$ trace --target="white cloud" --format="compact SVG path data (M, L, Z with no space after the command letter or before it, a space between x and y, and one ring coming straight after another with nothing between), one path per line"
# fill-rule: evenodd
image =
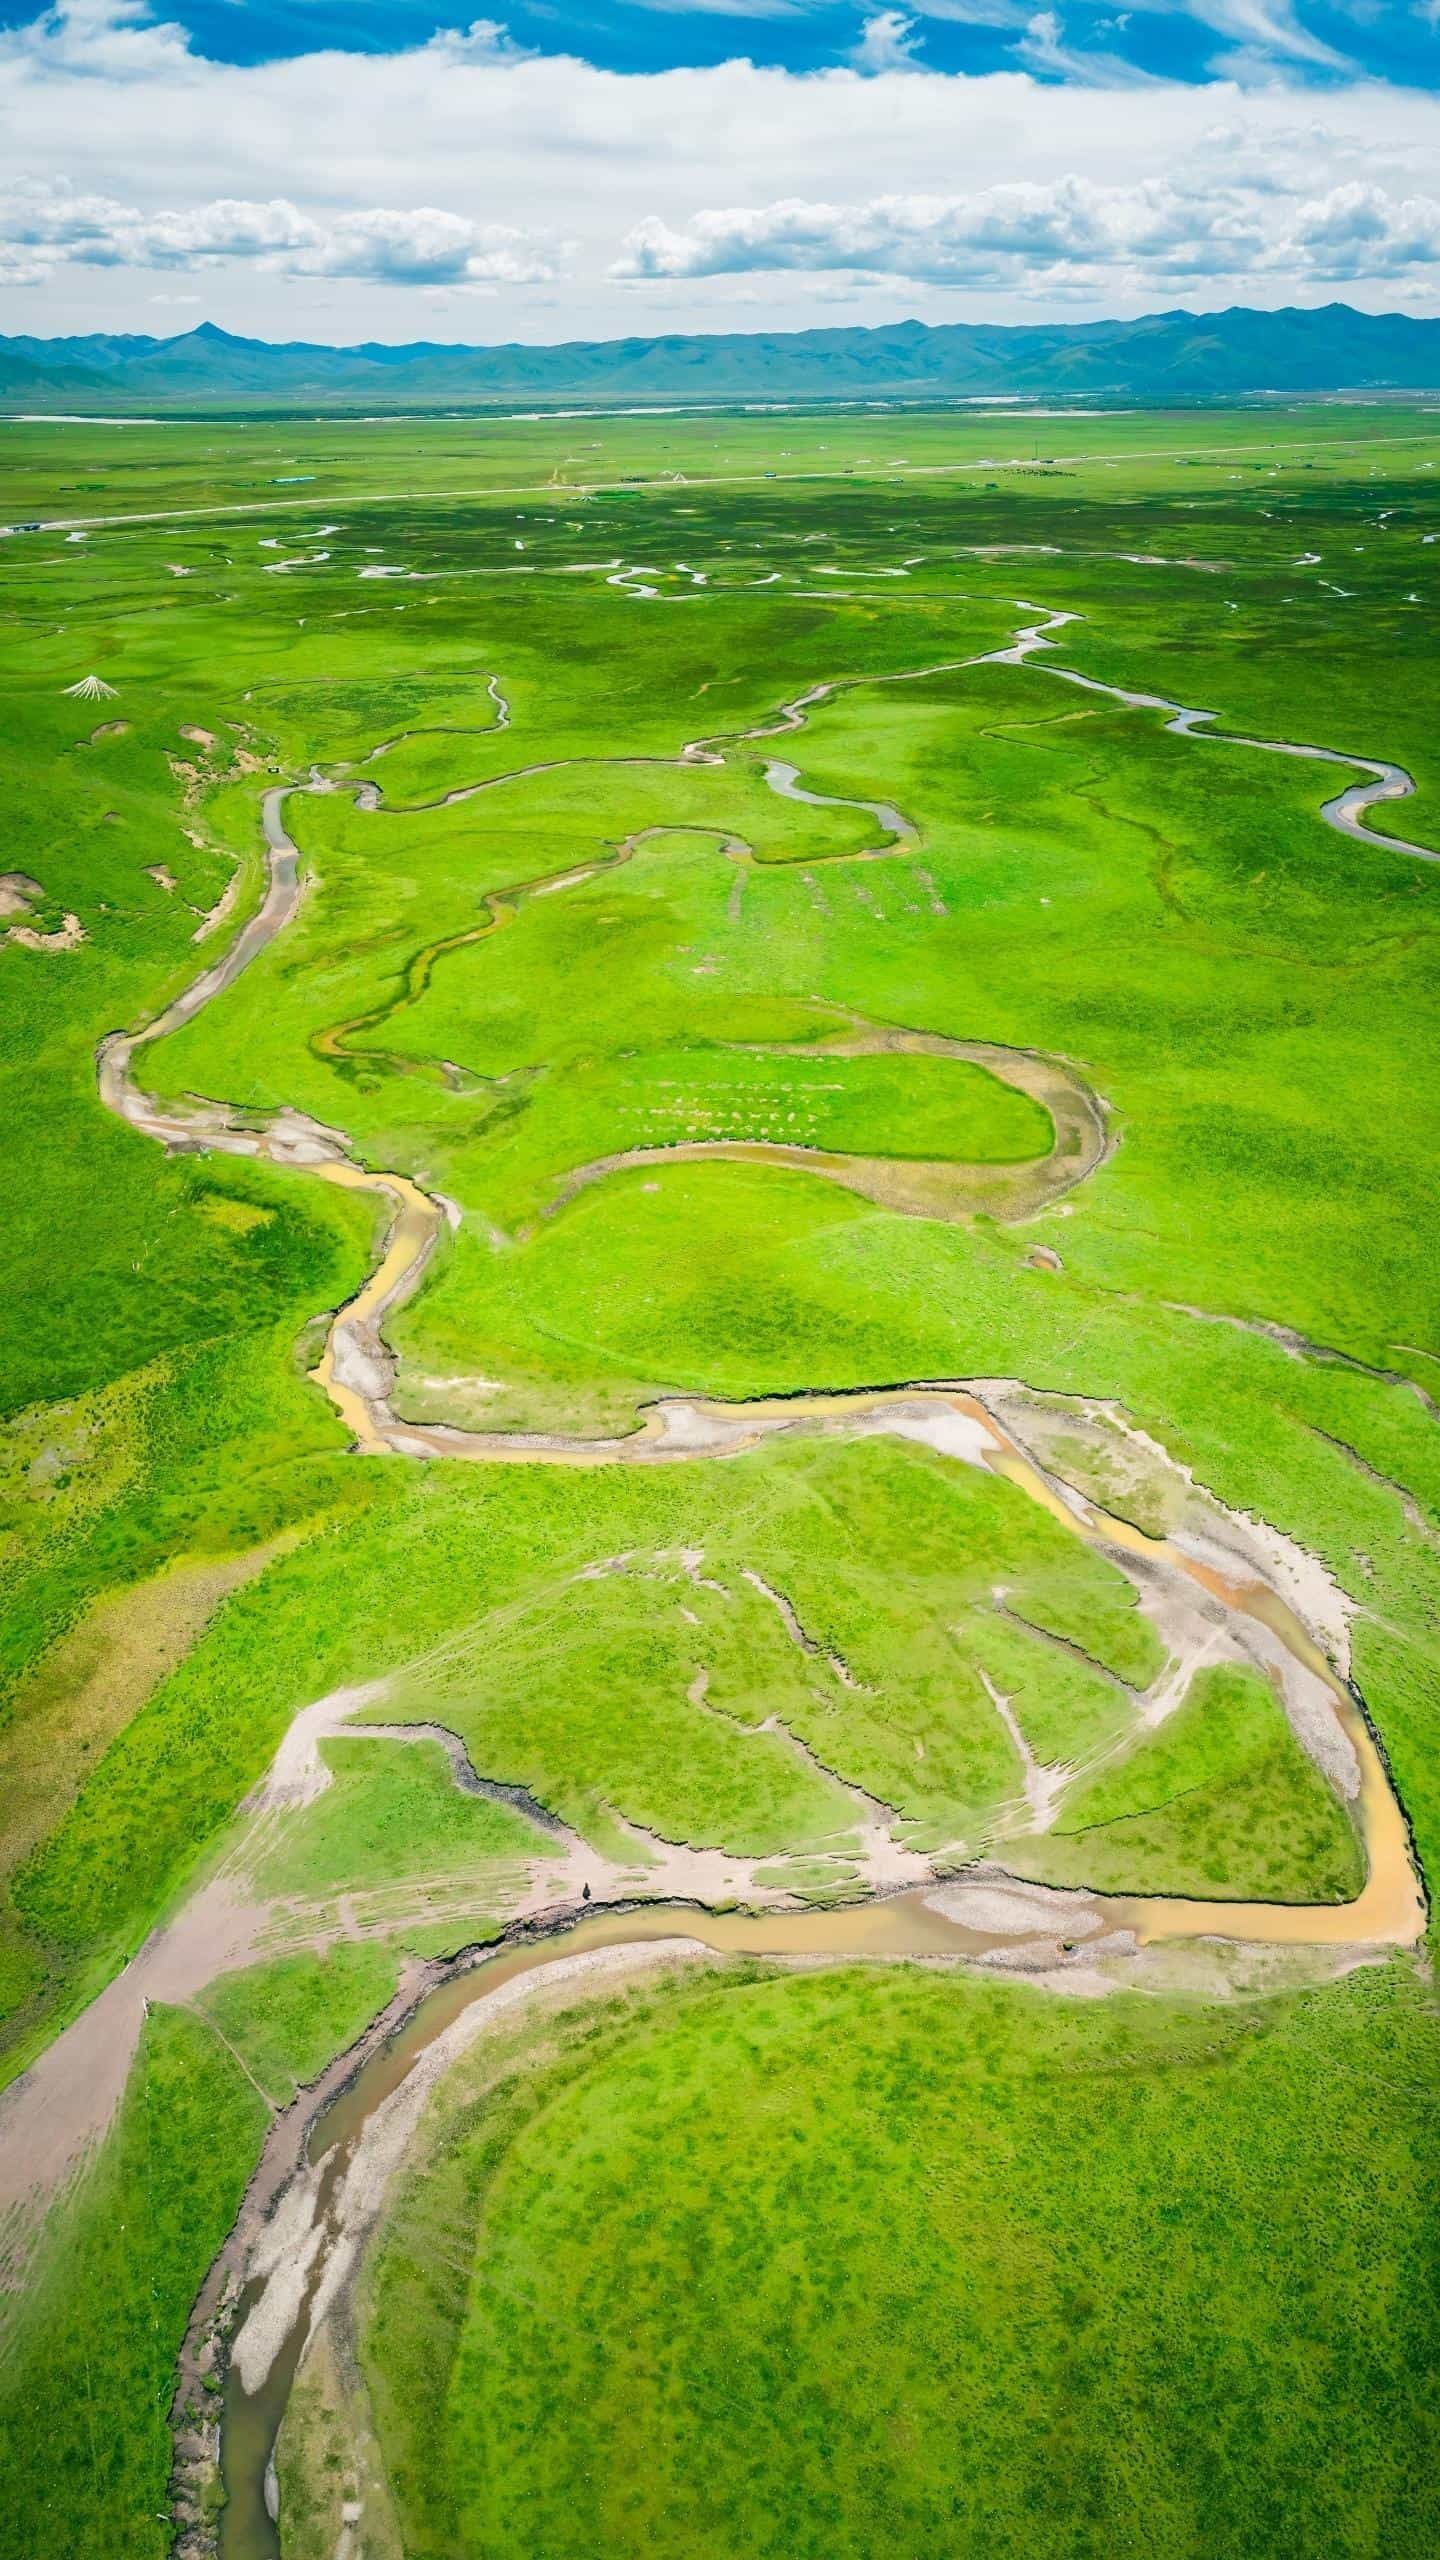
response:
M1052 66L1060 54L1062 24L1055 10L1045 10L1036 13L1027 24L1024 38L1017 50L1047 67Z
M1304 203L1270 188L1218 186L1207 172L1188 183L1155 178L1130 187L1105 187L1070 176L1049 184L1005 183L966 196L887 195L849 204L788 199L757 207L703 211L678 228L652 217L633 228L614 272L627 279L676 280L774 271L890 275L932 284L1068 295L1079 285L1102 292L1107 278L1156 294L1192 284L1286 274L1329 281L1394 274L1440 262L1440 203L1426 196L1396 200L1377 187L1353 182Z
M1389 276L1440 264L1440 199L1417 195L1398 202L1373 185L1351 182L1299 207L1294 226L1294 240L1313 274L1341 282L1358 267L1374 276Z
M0 200L0 242L13 251L23 250L42 275L63 261L92 266L199 270L220 262L249 261L268 273L417 284L493 281L523 283L547 280L555 269L538 240L506 225L483 224L434 208L362 210L325 219L313 217L282 197L263 202L220 198L196 205L147 213L101 196L80 194L63 182L23 182Z
M0 59L27 61L43 69L101 84L144 80L175 73L189 58L188 37L181 25L155 20L146 0L61 0L28 24L0 31Z
M481 224L429 207L407 212L377 210L358 213L335 222L297 272L408 283L489 282L520 284L550 280L556 269L533 236L506 225Z
M1021 28L1032 13L1032 0L912 0L916 17L951 23Z
M1411 281L1440 308L1440 269L1426 263L1424 215L1440 163L1440 99L1368 82L1329 84L1321 121L1303 84L1125 86L1123 67L1090 58L1083 78L942 75L907 53L905 68L794 73L741 60L650 75L608 73L569 56L520 54L492 18L388 57L331 50L258 65L212 63L137 0L73 0L0 37L0 326L34 327L18 279L45 280L47 328L145 327L156 282L202 278L207 316L269 336L413 335L418 292L496 290L494 336L602 336L642 326L720 325L742 291L756 325L804 325L823 276L861 277L875 317L901 316L931 276L956 315L1002 318L1015 309L1115 310L1171 301L1323 299L1335 285L1378 306ZM917 0L867 15L921 24L940 11L1026 29L1036 0ZM1274 25L1288 0L1212 0L1234 38L1267 7ZM1351 183L1377 191L1389 210L1308 212Z
M872 74L907 71L916 64L917 32L913 20L898 9L887 7L864 20L860 38L848 57L858 70Z
M801 17L809 14L807 0L638 0L638 4L657 14L668 15L698 14L753 19L781 19Z
M482 66L505 65L532 58L532 49L517 46L503 23L489 19L475 19L464 29L439 29L428 41L425 50L449 63Z
M1156 85L1150 75L1111 53L1078 49L1064 42L1064 24L1057 10L1049 8L1032 13L1013 52L1027 68L1047 78L1076 86L1119 88Z
M1343 71L1351 68L1345 57L1304 27L1288 0L1183 0L1182 13L1232 40L1241 50L1235 59L1263 67L1268 77L1274 77L1276 57L1330 71Z

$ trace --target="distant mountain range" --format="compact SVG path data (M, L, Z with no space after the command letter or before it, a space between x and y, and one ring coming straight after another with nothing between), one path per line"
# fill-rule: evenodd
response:
M0 411L400 409L582 401L589 403L988 397L1165 404L1212 401L1263 393L1440 391L1440 320L1365 314L1337 303L1316 310L1172 312L1135 320L1032 327L920 323L779 333L647 337L543 346L273 344L232 335L208 323L182 336L0 337Z

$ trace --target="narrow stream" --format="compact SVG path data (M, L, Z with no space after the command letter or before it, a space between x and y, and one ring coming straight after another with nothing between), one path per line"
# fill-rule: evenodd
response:
M134 1082L135 1051L190 1021L286 927L300 902L299 855L283 824L286 793L335 787L316 771L308 783L276 786L263 795L268 878L263 902L229 949L141 1031L111 1033L96 1052L100 1098L124 1120L167 1145L257 1155L386 1200L391 1213L379 1263L356 1297L333 1318L316 1375L362 1454L578 1463L647 1463L726 1457L777 1431L896 1431L1003 1473L1087 1542L1193 1582L1266 1637L1289 1676L1322 1693L1358 1780L1352 1803L1366 1852L1366 1884L1353 1904L1316 1906L1065 1895L1066 1925L1116 1944L1204 1936L1260 1943L1347 1947L1414 1944L1426 1911L1402 1811L1362 1709L1288 1605L1265 1582L1236 1582L1171 1541L1148 1539L1046 1476L963 1385L939 1384L873 1396L792 1398L781 1405L726 1406L672 1399L651 1407L628 1439L598 1443L554 1434L505 1437L402 1422L389 1410L395 1365L382 1336L384 1319L417 1286L445 1222L444 1207L403 1176L361 1168L344 1133L286 1110L265 1121L223 1105L155 1102ZM440 1983L310 2127L308 2170L317 2170L313 2252L298 2313L252 2392L232 2362L224 2398L222 2465L228 2500L219 2528L223 2560L279 2560L280 2540L267 2495L274 2445L337 2230L335 2203L366 2127L454 2020L513 1980L589 1950L687 1938L719 1953L834 1958L992 1957L1015 1939L962 1924L925 1888L840 1909L715 1913L678 1904L589 1914L551 1936L531 1937ZM1364 808L1414 790L1401 767L1306 746L1224 736L1205 725L1213 716L1051 666L1043 671L1135 707L1162 710L1175 733L1359 768L1362 778L1323 805L1325 823L1358 840L1431 862L1440 855L1364 828ZM1071 616L1057 615L1022 630L1010 648L967 663L1025 664ZM801 727L808 708L841 688L816 685L749 738ZM782 796L833 805L798 786L796 768L772 759L765 776ZM912 823L888 804L855 802L907 845L919 840ZM683 749L681 760L723 761L709 739ZM264 2288L254 2284L242 2300L241 2330ZM358 786L362 806L379 804L375 785ZM1056 1938L1055 1962L1070 1960L1071 1944Z
M264 2276L247 2285L238 2315L239 2351L228 2368L222 2418L222 2469L228 2497L219 2533L222 2560L281 2560L273 2471L274 2448L320 2293L335 2255L357 2247L344 2205L345 2182L368 2126L449 2028L514 1980L595 1949L688 1939L721 1954L850 1960L1014 1958L1022 1940L1030 1972L1171 1939L1216 1938L1252 1944L1366 1947L1413 1944L1423 1931L1426 1909L1403 1815L1372 1732L1356 1700L1290 1607L1267 1583L1237 1580L1170 1540L1153 1538L1060 1487L1012 1443L977 1399L953 1390L945 1394L814 1400L812 1414L758 1407L746 1417L751 1435L773 1421L781 1427L898 1428L973 1460L974 1435L983 1435L984 1460L1086 1542L1187 1578L1281 1654L1294 1676L1321 1692L1359 1767L1353 1809L1367 1861L1365 1887L1350 1904L1298 1905L1064 1891L1021 1885L990 1869L1002 1897L1025 1906L1003 1931L985 1925L987 1889L964 1877L834 1909L715 1912L677 1904L599 1911L519 1942L443 1980L315 2118L298 2176L318 2170L309 2222L296 2245L315 2235L305 2285L280 2345L252 2389L243 2377L245 2323L266 2297ZM702 1429L693 1453L717 1454Z
M834 1912L712 1913L685 1906L660 1906L583 1918L561 1933L501 1953L441 1984L323 2112L312 2129L307 2156L320 2166L317 2212L326 2233L312 2266L299 2316L257 2390L247 2393L234 2361L227 2374L222 2416L222 2475L227 2495L218 2533L221 2560L282 2560L278 2523L271 2511L275 2444L308 2334L311 2308L337 2233L333 2218L334 2198L367 2125L449 2026L508 1983L593 1950L659 1941L696 1941L720 1954L786 1957L885 1958L981 1955L1000 1941L952 1922L917 1893ZM265 2290L257 2281L242 2296L241 2323Z
M237 2358L228 2365L222 2409L222 2474L227 2497L218 2532L221 2560L281 2560L274 2449L333 2253L356 2246L337 2202L367 2128L447 2030L514 1980L595 1950L666 1941L695 1941L718 1954L813 1960L990 1959L1015 1953L1017 1932L967 1924L947 1907L947 1889L939 1885L836 1909L723 1913L672 1904L583 1916L549 1936L518 1943L439 1984L318 2116L305 2155L318 2170L311 2229L319 2234L295 2318L259 2383L247 2390ZM1117 1896L1026 1888L1035 1918L1025 1945L1061 1965L1109 1950L1166 1938L1213 1937L1277 1944L1409 1944L1423 1930L1425 1914L1404 1820L1364 1716L1274 1593L1244 1588L1229 1594L1237 1606L1257 1609L1330 1687L1362 1768L1357 1814L1369 1868L1363 1894L1350 1905L1300 1906ZM240 2331L265 2294L261 2277L244 2291L236 2324ZM963 1883L952 1897L964 1909ZM1043 1945L1049 1903L1051 1939Z

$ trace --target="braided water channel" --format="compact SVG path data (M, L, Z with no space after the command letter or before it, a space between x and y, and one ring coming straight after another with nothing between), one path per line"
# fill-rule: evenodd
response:
M264 794L267 883L262 904L228 950L143 1030L110 1034L96 1053L100 1096L122 1119L170 1148L253 1155L380 1198L390 1211L381 1256L359 1293L333 1316L314 1377L346 1425L357 1454L492 1463L661 1464L722 1460L781 1434L898 1434L1004 1476L1134 1579L1185 1583L1221 1613L1240 1650L1275 1679L1300 1736L1349 1800L1366 1856L1366 1884L1351 1904L1306 1906L1050 1892L987 1869L988 1886L931 1882L839 1908L714 1911L681 1904L554 1910L488 1955L458 1958L407 2017L329 2073L308 2116L266 2151L247 2209L292 2234L279 2278L242 2218L200 2301L214 2305L224 2268L243 2279L224 2403L222 2459L227 2496L218 2543L225 2560L277 2560L280 2544L273 2509L273 2448L305 2342L356 2255L357 2235L344 2198L368 2139L459 2023L524 1977L628 1948L797 1959L1014 1961L1016 1920L993 1927L995 1884L1020 1907L1030 1973L1177 1938L1358 1951L1414 1944L1427 1916L1403 1812L1361 1703L1296 1610L1263 1573L1139 1530L1079 1495L1034 1460L971 1382L938 1381L879 1392L732 1405L670 1398L650 1405L635 1433L608 1441L556 1434L495 1434L407 1421L392 1410L396 1366L384 1338L385 1319L418 1287L446 1220L446 1206L403 1176L357 1164L345 1133L288 1110L263 1119L220 1104L172 1104L149 1097L134 1079L135 1052L195 1018L286 927L300 902L300 857L283 821L288 792L354 788L362 807L379 805L374 786L312 776ZM1026 1053L985 1051L985 1062L1045 1098L1060 1133L1047 1172L1056 1192L1083 1178L1105 1154L1104 1116L1073 1070ZM1400 767L1305 746L1236 738L1228 743L1356 766L1364 778L1323 806L1324 821L1357 840L1431 861L1433 852L1365 829L1365 806L1414 789ZM1049 666L1043 670L1136 707L1161 709L1176 734L1216 738L1204 714ZM960 664L1027 663L1070 616L1053 614L1021 630L1009 649ZM820 684L744 737L764 738L801 727L809 708L843 688ZM855 802L875 815L903 851L917 831L888 803ZM800 797L794 766L771 762L765 776L784 797ZM719 740L694 742L675 761L723 762ZM928 668L866 681L897 682L942 671ZM852 1179L841 1159L812 1169ZM1028 1215L1039 1202L1027 1196L1009 1214ZM547 888L594 876L594 864ZM1068 1151L1061 1114L1074 1107Z

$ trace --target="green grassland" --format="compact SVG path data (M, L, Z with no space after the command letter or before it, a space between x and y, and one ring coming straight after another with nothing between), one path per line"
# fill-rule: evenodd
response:
M454 1785L440 1745L430 1742L396 1743L336 1738L322 1747L333 1784L268 1848L254 1870L256 1884L268 1894L327 1893L365 1884L390 1885L410 1876L472 1875L479 1865L515 1857L531 1845L527 1825L503 1805L464 1796Z
M1168 1892L1212 1895L1240 1870L1260 1899L1302 1901L1322 1890L1341 1900L1360 1889L1358 1847L1319 1772L1297 1760L1281 1707L1257 1675L1219 1665L1198 1675L1180 1709L1117 1768L1106 1769L1071 1795L1057 1820L1053 1838L1018 1851L1018 1867L1056 1883L1079 1882L1124 1890L1140 1874L1164 1874Z
M100 2159L63 2209L45 2264L6 2343L0 2457L7 2551L90 2560L156 2560L170 2547L161 2507L172 2456L168 2419L178 2347L194 2295L238 2205L266 2124L265 2103L213 2031L183 2011L157 2009L148 2020L119 2118Z
M220 1979L206 1993L198 2013L216 2030L272 2108L285 2107L300 2088L315 2080L337 2051L353 2042L386 2004L397 1984L397 1953L390 1945L342 1944L327 1948L323 1955L292 1954Z
M1150 1734L1137 1707L1166 1655L1129 1582L1009 1486L896 1442L805 1442L659 1471L361 1463L306 1370L377 1246L374 1201L234 1157L166 1154L98 1106L94 1048L183 988L260 896L259 793L317 768L346 787L286 802L307 888L296 920L221 1000L137 1062L149 1090L309 1113L457 1205L422 1291L390 1319L399 1410L503 1428L626 1431L657 1392L743 1397L976 1376L1113 1401L1218 1496L1298 1538L1354 1601L1353 1664L1430 1873L1440 1852L1440 1442L1435 1434L1436 870L1320 824L1346 773L1197 739L1026 666L963 665L1060 609L1052 663L1216 710L1222 728L1400 760L1419 790L1373 822L1438 850L1436 422L1399 407L1026 423L966 416L0 427L12 514L65 526L0 542L0 649L12 863L75 948L0 943L0 2075L16 2072L224 1856L273 1911L266 1958L209 1986L198 2018L155 2015L121 2119L47 2246L0 2401L46 2449L41 2480L0 2499L39 2555L163 2550L164 2376L265 2119L386 2001L405 1957L490 1935L535 1850L521 1817L457 1792L436 1745L327 1740L328 1791L251 1840L242 1806L301 1705L383 1676L373 1718L446 1724L484 1775L524 1785L599 1850L644 1865L643 1834L780 1862L822 1898L853 1879L858 1789L893 1809L910 1843L1121 1890L1340 1900L1358 1882L1355 1839L1265 1690L1225 1668ZM707 2549L690 2497L729 2387L716 2356L750 2269L773 2256L708 2524L718 2550L964 2546L977 2481L1005 2481L988 2548L1120 2553L1138 2515L1161 2550L1429 2552L1419 2374L1437 2335L1419 2267L1434 2026L1403 1968L1268 2012L1053 2008L987 1987L851 1975L664 2001L479 2115L434 2190L482 2216L502 2285L431 2309L450 2372L510 2383L386 2421L414 2550ZM653 1160L569 1190L598 1159L717 1140L973 1167L1034 1164L1052 1143L1046 1112L970 1059L853 1046L897 1031L1060 1059L1105 1101L1115 1148L1091 1178L1027 1222L904 1214L789 1164ZM1012 1837L1021 1766L994 1689L1039 1762L1091 1763L1043 1844ZM639 2255L596 2203L611 2176L663 2201ZM430 2350L392 2252L393 2335L394 2373ZM548 2207L538 2195L551 2101L579 2145ZM723 2316L692 2337L676 2268L700 2262ZM774 2085L789 2120L724 2102L704 2136L702 2093ZM619 2300L657 2347L643 2376L608 2323ZM895 2153L845 2142L885 2092ZM413 2466L441 2456L455 2503L425 2509ZM802 729L744 738L821 682ZM632 2450L613 2492L596 2448L612 2423ZM1027 2338L1049 2414L1023 2431ZM1034 2539L1060 2478L1071 2538ZM99 705L64 692L93 668L117 693ZM141 2122L161 2184L138 2204ZM781 757L818 804L771 787Z
M774 1714L816 1754L939 1838L979 1823L1018 1786L1019 1763L964 1649L965 1630L997 1622L992 1587L1003 1582L1031 1679L1059 1728L1072 1660L1023 1630L1020 1612L1039 1610L1093 1660L1092 1681L1133 1724L1133 1706L1114 1677L1156 1676L1165 1656L1122 1577L1008 1485L917 1450L880 1441L771 1449L706 1470L383 1470L374 1504L297 1546L233 1598L209 1637L163 1683L22 1876L23 1908L35 1927L80 1959L134 1936L263 1770L298 1701L382 1675L396 1683L370 1716L440 1721L460 1735L482 1775L522 1785L587 1832L612 1809L661 1833L756 1853L853 1828L854 1809L761 1723ZM326 1747L347 1780L294 1820L307 1826L303 1853L277 1839L264 1880L277 1892L334 1891L343 1857L354 1854L357 1884L386 1881L381 1785L428 1805L417 1848L430 1853L443 1792L419 1748L351 1742ZM485 1854L513 1852L516 1834L493 1808L458 1799L445 1816ZM750 1573L788 1598L817 1653L801 1651ZM688 1698L698 1668L711 1674L703 1707Z
M1021 1988L917 1974L738 1975L640 1997L611 2016L576 2010L533 2051L476 2052L456 2069L389 2219L366 2286L362 2359L378 2438L413 2560L578 2560L581 2553L863 2555L883 2547L1063 2560L1220 2552L1245 2560L1426 2551L1439 2528L1431 2397L1437 2306L1431 2238L1436 2047L1428 2004L1399 1967L1316 1996L1225 2010L1117 1999L1093 2011ZM284 2439L283 2488L322 2551L339 2505L298 2424Z

